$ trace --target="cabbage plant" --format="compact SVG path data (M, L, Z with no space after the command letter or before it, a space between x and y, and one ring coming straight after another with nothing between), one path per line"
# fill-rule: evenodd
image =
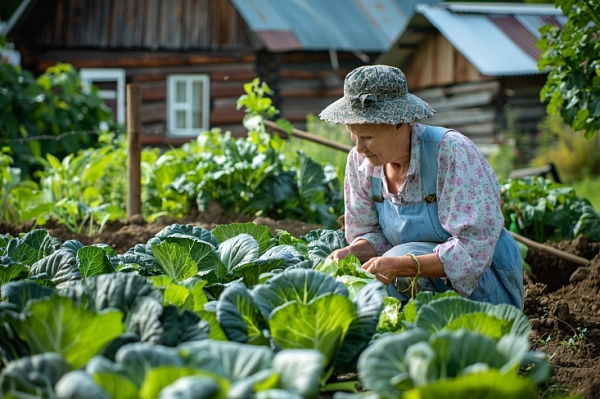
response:
M327 274L310 269L291 268L250 289L240 282L225 289L216 305L216 316L228 339L232 341L262 345L268 345L280 349L316 349L325 355L325 366L333 371L345 371L354 370L358 356L373 338L378 323L385 294L385 286L375 280L361 289L354 298L350 299L348 290L344 284Z

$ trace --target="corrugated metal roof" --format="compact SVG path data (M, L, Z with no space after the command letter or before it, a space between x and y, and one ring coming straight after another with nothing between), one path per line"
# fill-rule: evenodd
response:
M434 26L483 76L499 76L535 75L540 74L537 64L541 53L535 45L540 36L539 27L549 24L560 26L566 22L566 17L551 4L528 4L514 3L508 4L464 3L440 3L438 4L420 4L416 6L415 13L407 28L389 52L394 54L387 54L381 57L380 62L403 66L423 34L416 39L413 31L423 30L424 26Z
M391 44L398 36L412 15L415 5L422 2L433 3L440 0L231 0L249 27L265 47L271 51L311 50L318 51L328 50L374 52L382 52L387 50Z
M531 4L491 5L487 7L482 4L474 6L467 3L455 4L440 5L418 5L415 11L424 15L433 26L485 76L506 76L539 74L538 63L540 53L535 44L540 36L538 29L550 18L558 24L564 24L566 20L561 11L548 4L535 5Z

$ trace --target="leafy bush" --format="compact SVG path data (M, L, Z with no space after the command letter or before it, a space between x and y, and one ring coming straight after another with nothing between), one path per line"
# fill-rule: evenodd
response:
M15 160L14 166L20 169L23 177L30 176L34 170L38 170L37 158L52 154L60 159L81 149L93 146L97 141L97 135L100 130L115 129L111 110L98 95L98 88L93 88L90 94L83 93L81 81L72 65L60 63L48 68L37 80L30 71L0 62L0 113L2 117L0 121L0 144L10 146L12 156Z
M531 176L520 179L507 179L501 186L501 205L507 228L516 229L518 233L538 242L542 243L548 240L557 241L573 239L580 234L587 236L591 241L600 241L597 229L592 228L595 222L600 222L600 214L594 211L588 200L577 195L572 187L566 186L541 177ZM585 214L585 220L581 220Z
M542 121L539 126L540 130L540 135L536 151L536 156L531 160L531 165L538 166L554 163L561 179L566 182L579 181L587 177L594 176L600 174L600 157L597 156L600 151L600 136L597 135L590 138L578 135L557 116L549 116Z

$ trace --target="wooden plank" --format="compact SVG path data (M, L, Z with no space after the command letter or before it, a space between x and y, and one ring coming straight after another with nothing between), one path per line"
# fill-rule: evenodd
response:
M472 109L468 110L456 110L451 112L439 113L435 116L427 119L427 123L442 126L452 126L458 124L463 125L473 123L482 123L495 121L496 113L494 110Z
M142 46L144 42L144 36L145 4L145 0L135 0L135 9L131 10L132 14L132 18L135 23L133 33L132 44L136 47Z
M300 88L292 88L288 89L282 88L280 92L281 96L285 98L289 98L294 97L299 98L322 97L331 97L337 99L343 96L343 88L327 89L314 89L308 88L304 89Z
M143 103L159 101L166 102L166 84L165 80L160 82L145 82L140 84L141 94L141 98Z
M142 103L141 108L141 120L143 124L161 122L165 123L166 117L166 103L160 102L155 103Z
M446 40L442 34L436 36L435 41L435 53L437 54L436 61L434 64L435 77L433 83L437 85L443 85L452 84L453 82L454 70L453 72L455 51L454 47Z
M484 91L484 92L446 97L431 98L419 96L426 101L438 112L449 110L484 106L492 104L495 97L493 93Z
M98 6L95 14L95 18L93 22L93 26L95 27L94 37L90 38L91 43L102 48L106 47L108 44L108 38L109 34L108 27L110 22L111 14L111 4L110 0L100 0L97 2Z
M495 137L497 124L494 122L485 122L483 123L473 123L466 125L456 125L453 127L463 134L469 137L486 136Z
M242 123L245 112L244 110L237 110L235 105L223 105L221 106L216 106L211 110L210 117L210 126L217 126L221 124L229 124Z
M497 80L493 80L489 81L488 80L484 81L476 81L460 84L450 86L443 88L444 94L447 95L455 95L459 94L477 92L487 90L485 91L499 92L500 88L500 82Z
M146 0L145 8L144 21L144 35L143 44L150 47L155 46L157 42L157 35L160 26L159 21L159 0Z
M233 97L238 98L245 93L243 89L242 85L238 84L232 85L227 85L211 83L210 88L210 99L216 98L229 97Z
M158 10L159 8L158 18L159 22L157 25L158 30L156 39L155 44L158 48L165 48L167 41L167 37L170 29L168 20L166 16L169 8L169 0L159 0Z
M210 40L211 15L210 13L209 0L198 0L199 7L198 20L196 28L198 29L196 45L200 48L206 48L209 46Z
M111 20L111 24L110 47L117 47L121 45L121 37L122 33L121 30L124 24L122 17L122 13L123 3L119 1L116 1L112 10Z

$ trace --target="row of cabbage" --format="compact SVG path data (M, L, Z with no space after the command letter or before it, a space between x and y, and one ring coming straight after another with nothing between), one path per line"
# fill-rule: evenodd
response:
M386 287L363 270L354 256L336 263L326 256L346 243L342 231L319 229L297 238L282 230L273 235L268 227L250 223L220 225L210 231L198 226L174 224L120 255L106 244L84 245L75 239L62 243L41 228L19 236L0 235L0 277L2 284L0 310L0 398L313 398L328 394L335 398L380 398L463 397L467 392L476 397L484 391L489 398L537 398L537 386L549 378L552 369L544 353L530 349L528 318L516 307L473 302L454 294L421 293L404 307L386 293Z

